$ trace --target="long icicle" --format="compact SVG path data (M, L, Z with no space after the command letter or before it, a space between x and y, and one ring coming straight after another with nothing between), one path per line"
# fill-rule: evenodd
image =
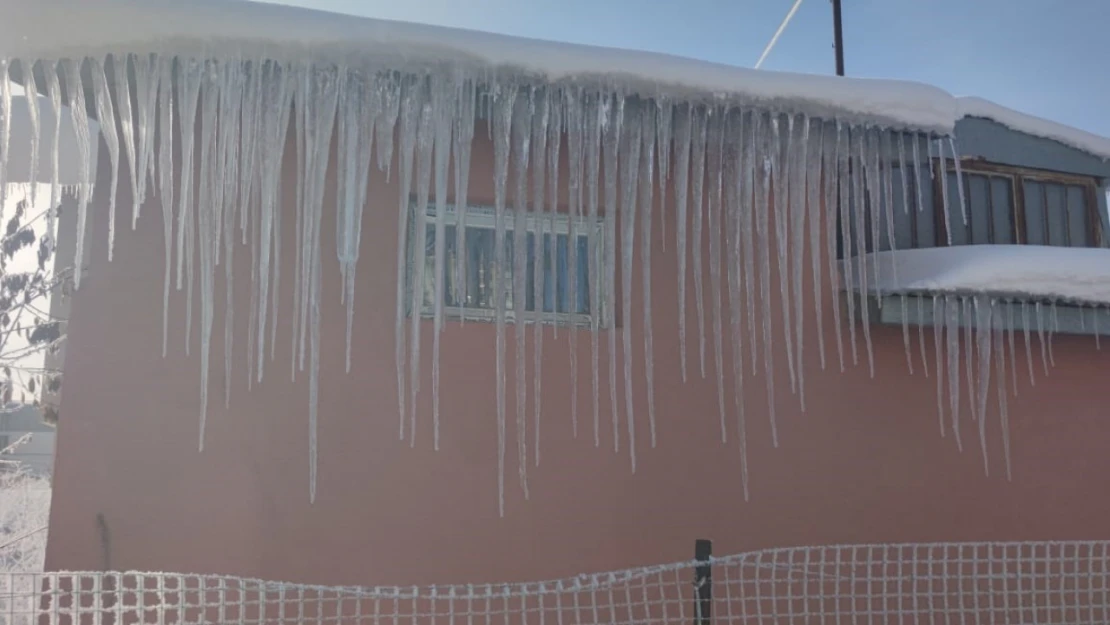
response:
M20 64L24 81L25 98L27 106L30 129L30 153L28 179L30 186L29 192L30 202L33 206L36 202L39 178L38 174L40 157L40 144L41 134L40 111L38 96L39 92L34 73L35 60L21 59ZM6 118L5 123L11 123ZM0 208L4 207L0 203Z
M589 228L587 236L587 243L590 250L590 264L588 270L590 301L593 308L590 323L591 358L593 402L593 430L595 447L600 447L600 392L599 331L602 315L606 313L610 330L615 325L612 300L602 301L603 270L608 253L603 247L604 237L598 220L599 188L599 172L601 168L601 140L605 111L597 94L587 93L585 97L584 123L585 127L586 191L588 207ZM606 211L606 223L611 219L611 213ZM557 164L557 157L548 161ZM556 209L553 201L552 212ZM554 179L551 184L557 186Z
M0 58L0 207L6 205L8 183L7 176L11 130L12 104L12 86L9 72L10 62L7 58ZM79 65L76 80L80 83ZM76 272L78 286L80 272Z
M657 112L649 106L642 110L642 139L641 162L639 176L642 234L640 241L640 260L643 289L643 307L642 318L645 347L644 357L647 400L651 446L655 449L657 442L655 403L653 326L652 317L651 264L652 245L653 195L654 187L653 180L656 134Z
M54 253L56 245L56 221L61 199L59 152L60 142L62 111L62 97L56 62L41 62L40 65L44 78L47 97L51 104L54 122L51 152L51 187L47 219L47 229L46 236L49 242L49 251Z
M692 136L692 168L690 173L692 185L691 202L693 213L692 251L693 269L698 327L699 361L701 378L705 378L705 327L703 273L703 226L704 206L703 206L707 136L707 111L701 107L696 107L693 112L691 132Z
M977 407L979 423L979 437L985 475L989 475L989 467L987 447L986 422L986 416L989 388L991 379L992 349L1001 349L1001 345L992 347L992 340L994 333L994 302L983 296L975 297L974 304L976 316L976 352L978 357L977 402ZM999 371L999 384L1003 382Z
M843 272L846 307L849 332L849 346L853 365L858 365L858 348L856 334L856 312L857 290L855 285L857 272L854 263L860 262L854 258L859 255L859 250L854 238L854 218L859 209L851 203L859 201L859 167L852 169L850 165L850 153L852 149L852 137L850 131L846 133L842 124L838 121L836 125L836 159L838 175L839 197L838 207L839 227L842 255L847 261ZM840 297L839 293L833 293L834 299ZM861 263L859 273L863 274L863 267Z
M707 153L708 200L707 205L708 224L711 321L719 422L722 442L727 442L727 433L725 400L723 356L723 337L721 278L721 268L722 206L724 186L723 171L724 146L726 130L726 110L719 108L712 108L709 112L706 135L709 139Z
M684 104L675 111L674 138L675 161L674 174L675 179L674 190L674 198L676 209L676 245L678 268L678 299L679 355L682 381L687 382L686 325L687 294L686 286L687 264L687 207L689 196L689 174L693 107L689 104Z
M518 95L514 86L501 86L493 93L492 128L494 153L495 239L493 269L496 334L496 392L498 435L498 487L500 516L504 517L505 509L504 493L505 489L506 408L505 403L505 315L505 281L503 271L507 264L504 259L506 190L508 176L513 110Z
M580 140L575 142L580 145L570 145L571 136L568 130L568 163L569 219L567 235L567 277L565 281L565 310L572 315L579 314L579 263L587 260L578 258L578 228L582 211L582 193L581 189L582 165ZM573 432L577 432L578 416L578 334L572 323L567 332L571 389L571 416ZM554 244L550 250L553 270L558 268L558 246ZM553 302L553 311L558 311L558 281L556 278ZM570 119L568 107L568 124L572 122L578 124L577 120ZM552 327L557 328L558 323Z
M749 194L750 177L740 173L748 168L746 145L743 126L744 114L739 110L731 110L727 122L727 145L725 155L725 196L724 225L726 240L726 269L730 333L732 346L733 388L734 409L736 413L737 437L740 455L742 483L745 501L750 498L747 446L746 418L744 400L744 356L742 342L743 331L740 317L742 306L740 285L742 266L740 244L743 219L740 194Z
M410 283L413 290L418 288L414 281L406 278L413 273L416 256L423 251L409 245L410 229L409 222L412 211L410 196L412 185L412 165L416 142L416 133L421 107L422 92L415 81L409 80L400 85L399 110L401 147L399 157L400 181L398 217L396 284L395 337L395 354L399 415L399 439L404 440L408 414L407 405L408 385L406 381L407 340L405 326L406 315L409 311L406 285ZM383 143L379 141L378 159L379 167L385 162L390 162L389 157L384 155ZM419 316L419 309L411 313ZM391 137L393 131L391 126L389 132ZM384 135L379 129L378 136Z
M603 127L605 185L605 261L603 265L605 272L605 298L612 310L616 310L616 269L618 190L619 185L618 166L621 142L625 102L623 98L616 98L605 102L605 123ZM611 314L611 320L608 337L610 407L613 433L613 444L614 452L619 452L619 419L617 377L617 326L615 314ZM630 311L621 309L621 314L626 322Z
M806 408L803 359L804 353L804 274L806 247L806 218L808 162L808 156L811 140L810 130L811 124L808 117L801 116L797 124L800 141L792 154L788 155L792 161L790 178L789 207L790 219L789 224L792 298L795 338L797 387L801 411L805 412Z
M136 146L136 136L131 98L131 88L129 78L129 65L128 60L130 55L121 54L112 56L113 80L115 91L115 101L119 119L124 151L127 157L129 178L131 185L132 207L132 230L136 228L142 198L140 197L138 176L140 175L137 159L137 154L142 148ZM141 99L140 85L136 84L136 91Z
M516 398L516 420L518 451L518 476L525 499L529 498L527 467L527 429L526 338L524 318L526 313L527 255L527 179L530 151L531 132L535 92L530 90L519 93L514 109L511 125L512 142L511 151L513 164L512 173L515 182L513 214L513 253L511 262L513 317L515 334L514 387Z
M824 138L821 158L823 191L822 219L824 223L826 263L829 275L829 292L836 342L838 360L841 372L845 372L845 364L840 301L842 297L841 284L842 278L837 256L837 245L838 223L842 218L844 207L847 202L839 192L847 189L847 176L838 172L838 153L841 147L841 136L839 123L826 122L823 132ZM845 258L850 258L845 240ZM846 291L850 302L852 293L849 287ZM847 271L848 279L851 280L851 271ZM819 295L815 294L816 299L822 299Z
M632 378L632 308L633 260L635 240L638 180L640 161L642 128L641 121L642 111L637 103L625 105L622 140L621 179L622 195L620 215L621 238L620 243L621 251L622 307L625 321L621 330L624 353L623 361L624 373L625 408L629 453L632 471L636 471L636 449L634 397Z
M765 114L759 113L754 116L753 131L757 138L757 149L752 152L758 162L755 191L755 220L759 257L759 273L761 312L764 371L768 405L768 416L771 428L773 446L778 448L778 437L774 380L774 351L771 322L772 312L770 292L771 270L769 213L770 209L771 177L772 170L770 160L765 155L777 145L770 131L770 121Z
M813 144L809 148L805 165L806 173L806 194L804 210L808 224L808 244L811 261L811 273L817 336L818 356L822 370L826 369L826 357L824 335L824 318L822 289L823 285L822 256L822 219L821 192L823 183L822 164L825 155L824 142L826 134L823 123L814 119L811 123L810 137ZM799 334L798 339L800 344L803 337ZM835 300L832 308L837 308Z
M72 59L67 59L60 62L65 78L65 83L72 123L76 134L80 181L78 194L77 211L76 251L73 271L75 288L80 288L84 262L84 244L86 236L88 210L92 192L91 165L93 155L89 132L89 122L80 71L80 65ZM6 69L0 63L0 91L4 90L7 79ZM0 183L0 196L3 196L4 185ZM7 153L6 145L0 145L4 150L5 158Z
M793 335L792 310L790 298L790 260L788 227L789 229L791 173L794 164L791 158L796 149L795 138L795 118L791 116L786 117L784 129L782 116L774 115L771 123L773 142L772 152L773 200L769 208L774 228L774 244L777 255L776 270L779 281L780 313L782 320L783 334L791 393L797 393L797 376Z
M447 295L445 287L446 277L446 223L448 207L448 180L453 132L453 113L456 107L457 88L453 81L441 78L433 83L431 98L433 114L433 131L435 167L435 194L436 204L433 277L434 289L433 295L434 313L433 336L432 377L433 412L433 448L438 451L440 436L440 344L444 321L444 300ZM516 320L520 325L523 320Z
M418 85L422 94L416 141L416 198L413 210L413 235L412 271L413 287L411 293L409 349L409 378L410 392L409 401L410 447L415 446L417 419L417 397L421 387L421 338L425 305L431 305L439 294L431 293L433 302L428 302L426 290L428 221L427 217L433 165L434 131L434 110L428 90L430 86L428 78L423 78Z
M761 167L762 159L757 150L757 126L758 114L749 111L744 113L743 131L741 135L740 158L741 174L737 181L741 185L739 206L740 214L740 232L738 241L743 258L744 301L748 334L748 344L753 376L758 374L757 362L758 346L758 338L756 328L756 303L755 290L757 278L756 247L754 240L754 204L756 200L757 167Z
M108 256L109 262L113 259L114 253L116 210L119 170L119 139L115 122L116 118L106 74L102 63L99 59L90 58L90 71L92 75L94 99L98 118L101 122L100 127L102 137L108 150L111 181L108 209L109 217L109 245Z
M194 193L195 149L197 144L196 123L204 66L195 60L178 60L177 95L179 130L181 141L181 171L178 189L177 238L177 289L181 290L186 284L186 313L185 346L188 356L191 343L193 304L193 274L195 258L195 234L196 222Z
M545 201L547 164L547 140L549 116L549 106L556 96L552 91L545 91L536 101L536 110L532 120L531 156L533 177L532 194L533 218L535 222L531 252L532 278L533 370L532 374L533 382L534 420L532 429L534 442L533 459L537 467L540 459L540 445L542 374L543 326L545 274L543 262L546 236L557 236L553 228L545 235L545 222L543 218ZM573 418L574 434L577 435L577 418Z

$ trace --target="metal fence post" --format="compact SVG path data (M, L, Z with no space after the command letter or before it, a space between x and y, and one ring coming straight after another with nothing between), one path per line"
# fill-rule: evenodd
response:
M699 563L696 567L694 585L696 594L695 607L696 625L709 625L711 620L712 604L712 570L711 566L712 542L707 539L697 539L695 545L695 560Z

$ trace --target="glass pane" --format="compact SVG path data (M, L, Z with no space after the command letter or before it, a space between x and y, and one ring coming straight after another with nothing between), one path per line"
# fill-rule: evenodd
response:
M991 213L993 221L993 242L997 244L1011 244L1015 242L1014 209L1012 179L1005 177L991 177L989 181L988 194L989 202L992 208Z
M988 244L996 242L993 230L993 216L989 193L989 180L987 176L980 174L965 174L965 192L970 230L970 243L975 244Z
M1048 245L1045 223L1044 185L1038 181L1023 180L1026 243L1036 245Z
M1090 245L1090 227L1088 222L1087 199L1084 188L1079 186L1068 186L1066 200L1067 204L1066 211L1071 247L1084 247Z
M1065 195L1063 186L1055 183L1047 183L1043 185L1045 192L1045 202L1048 232L1048 244L1055 246L1068 246L1068 231L1066 221Z

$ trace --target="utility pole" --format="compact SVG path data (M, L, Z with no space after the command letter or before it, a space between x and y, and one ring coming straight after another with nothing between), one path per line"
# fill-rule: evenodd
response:
M845 76L842 24L841 0L831 0L833 8L834 36L834 43L836 63L836 76Z

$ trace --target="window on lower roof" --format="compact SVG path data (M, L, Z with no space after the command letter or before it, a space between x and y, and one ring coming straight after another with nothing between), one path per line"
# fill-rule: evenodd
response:
M572 218L564 213L556 215L529 213L526 218L526 269L524 295L525 321L564 325L588 326L596 314L600 327L607 327L609 314L603 296L595 303L591 289L590 269L599 267L604 244L602 220L574 219L572 236ZM444 215L445 224L443 298L445 318L490 321L495 318L496 286L495 221L493 208L471 206L465 212L465 251L460 256L457 244L459 216L454 206L449 206ZM426 212L425 231L422 317L434 316L436 228L436 206L430 205ZM513 263L516 240L512 213L507 211L503 256L508 262L501 264L508 269L503 276L507 322L515 322ZM417 246L415 220L410 220L409 237L410 250ZM415 275L410 261L408 281L410 290ZM463 280L459 284L457 268L463 262ZM572 254L575 267L571 274Z

